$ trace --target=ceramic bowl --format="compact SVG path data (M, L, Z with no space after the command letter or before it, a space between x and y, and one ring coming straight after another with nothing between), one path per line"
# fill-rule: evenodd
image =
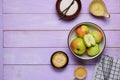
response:
M80 23L73 27L71 31L69 32L68 39L68 46L73 55L74 55L78 58L85 60L89 60L97 57L100 56L100 55L103 51L106 45L106 37L104 32L97 24L89 22L82 22L84 23ZM89 26L87 27L91 30L89 31L97 30L101 32L103 36L103 39L101 43L99 43L100 51L96 56L92 57L88 56L86 52L82 55L80 56L75 54L72 50L70 46L71 43L73 39L77 37L75 30L80 26L82 25L84 25Z

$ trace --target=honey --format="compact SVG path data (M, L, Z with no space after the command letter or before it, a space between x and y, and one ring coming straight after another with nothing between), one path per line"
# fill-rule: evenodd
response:
M86 69L82 66L80 66L76 68L74 72L74 76L79 79L84 79L86 77L87 73Z

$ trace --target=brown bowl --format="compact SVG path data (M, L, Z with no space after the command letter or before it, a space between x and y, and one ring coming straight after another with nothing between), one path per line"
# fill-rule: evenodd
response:
M80 23L73 27L68 36L68 46L70 50L73 54L74 55L78 58L81 59L85 60L89 60L97 57L101 55L100 54L104 51L106 44L106 37L104 31L97 25L93 23L89 22L82 22L84 23ZM73 52L70 46L71 43L73 39L77 37L75 30L80 26L82 25L87 25L91 32L91 30L97 30L101 32L103 36L103 39L101 43L99 43L100 51L96 56L92 57L89 56L85 53L84 55L80 56L74 53L74 50Z

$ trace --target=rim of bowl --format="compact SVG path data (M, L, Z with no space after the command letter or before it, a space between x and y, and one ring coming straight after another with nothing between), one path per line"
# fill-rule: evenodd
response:
M69 50L70 50L73 55L80 59L85 60L90 60L96 58L102 54L106 46L106 37L104 32L102 28L96 24L91 22L83 22L79 23L73 27L70 31L68 35L67 41ZM80 25L82 25L83 24L91 24L97 26L96 28L97 28L102 31L102 33L104 36L105 43L102 51L100 51L102 52L97 55L93 57L88 58L90 59L85 58L87 59L79 57L77 57L79 56L75 54L70 47L69 42L70 36L73 31Z

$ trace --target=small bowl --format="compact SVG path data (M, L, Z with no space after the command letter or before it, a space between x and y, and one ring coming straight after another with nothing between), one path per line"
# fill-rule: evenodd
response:
M62 11L61 10L60 7L63 0L57 0L57 2L56 2L56 10L60 18L60 19L63 19L63 20L72 20L72 19L75 19L79 15L80 12L82 7L81 0L73 0L73 3L77 3L78 7L76 11L74 14L71 14L71 15L66 15L67 12L68 12L72 5L71 4L72 4L72 1L71 4L67 8ZM68 5L69 3L65 3L65 5L67 4ZM61 6L66 7L64 5ZM68 0L68 2L71 2ZM68 8L68 10L67 9ZM73 12L73 10L72 11ZM66 1L66 0L65 0ZM70 6L71 5L71 6ZM65 14L64 13L65 13Z
M79 80L82 80L85 79L87 75L87 69L84 66L77 66L74 71L74 79L79 79ZM82 76L79 76L79 74L82 74ZM83 70L81 71L81 70ZM83 75L83 74L85 74ZM83 72L84 72L84 73Z
M106 37L104 31L97 25L93 23L89 22L82 22L84 23L80 23L73 27L68 36L68 46L70 50L76 57L80 59L87 60L93 59L99 56L100 56L100 54L104 51L106 44ZM84 52L86 53L81 56L75 54L72 50L70 46L71 43L73 39L77 37L75 30L81 25L87 25L91 32L93 30L97 30L101 32L103 36L103 39L101 43L99 43L100 51L96 56L92 57L88 56L86 52Z
M53 67L60 69L66 67L69 61L69 59L66 53L62 51L57 51L53 53L51 57L51 60L50 60ZM55 65L53 60L56 56L60 55L59 56L61 55L65 57L66 59L65 63L62 65L55 64L57 65ZM58 57L57 60L60 60ZM59 63L58 61L57 63Z

